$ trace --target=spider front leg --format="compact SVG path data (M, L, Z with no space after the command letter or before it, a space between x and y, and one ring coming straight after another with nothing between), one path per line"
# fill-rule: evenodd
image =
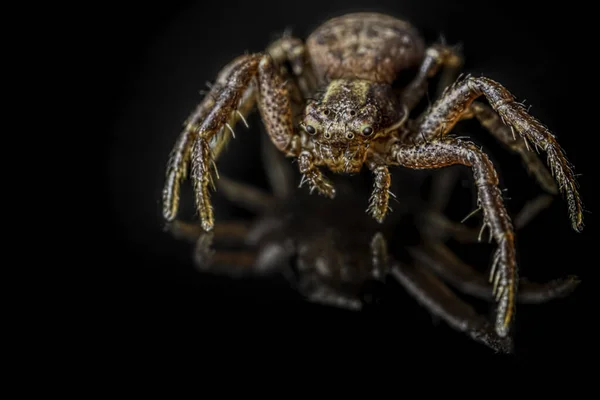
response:
M218 75L217 79L209 92L203 100L186 120L184 124L184 129L178 138L170 154L166 174L166 179L163 191L163 216L168 221L172 221L176 218L179 205L179 195L181 182L187 178L192 147L200 125L213 109L216 105L219 93L227 84L230 73L246 61L246 57L244 56L236 59L226 66ZM230 132L221 130L214 141L217 145L214 150L219 150L227 139ZM239 117L243 111L247 112L249 108L253 106L253 96L245 96L240 105L241 111L239 115L234 116Z
M478 193L478 202L484 213L484 224L489 228L498 248L494 256L494 264L492 268L494 287L493 292L499 302L497 311L496 332L501 336L507 336L513 319L518 280L513 227L503 203L501 191L498 187L498 178L495 170L489 158L478 148L470 143L451 138L445 137L427 143L412 145L393 144L391 148L390 162L413 169L435 169L457 164L467 165L472 168Z
M514 97L508 90L498 83L485 77L469 77L455 83L419 120L415 130L410 138L418 143L426 142L434 138L449 133L457 122L471 112L470 106L475 99L483 95L488 101L495 112L499 114L504 123L514 129L523 140L527 140L535 146L541 148L547 153L549 166L559 186L560 191L565 195L568 203L571 222L574 230L579 231L583 230L583 207L577 189L577 184L572 169L561 148L552 133L540 122L528 113L521 104L517 103Z
M196 113L183 135L182 144L177 146L183 150L174 153L186 155L171 163L178 167L171 170L184 172L186 157L190 157L196 203L202 222L203 229L209 231L213 228L214 222L213 212L209 197L208 185L213 181L210 174L215 158L214 150L220 151L224 141L219 139L227 129L233 134L230 122L244 117L237 114L241 105L248 111L256 100L264 123L271 140L280 151L292 154L295 145L291 106L287 89L272 59L268 55L256 54L240 57L229 69L230 73L223 73L225 84L210 95L213 100L206 100L206 106L201 107L203 112ZM170 221L175 218L178 196L170 193L176 193L183 173L168 173L175 177L168 180L164 193L165 205L165 218ZM257 84L253 83L255 77Z

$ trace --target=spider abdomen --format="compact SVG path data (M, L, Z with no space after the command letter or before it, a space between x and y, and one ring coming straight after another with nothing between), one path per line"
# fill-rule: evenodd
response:
M307 39L307 49L310 55L314 70L320 82L324 84L333 79L354 78L365 79L377 82L392 83L400 71L418 64L422 60L424 49L424 43L417 30L405 21L386 15L375 13L354 13L329 20L316 29Z

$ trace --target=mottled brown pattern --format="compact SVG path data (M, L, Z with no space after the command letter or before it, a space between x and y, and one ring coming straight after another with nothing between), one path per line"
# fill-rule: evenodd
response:
M305 46L300 39L286 35L269 46L265 52L239 57L222 70L214 87L186 122L186 126L171 152L163 195L163 215L169 222L176 217L181 183L191 162L197 205L204 229L211 230L214 224L208 189L215 160L234 131L235 124L257 105L271 140L276 147L288 157L297 157L300 170L304 175L301 184L307 182L310 189L330 198L335 196L336 190L318 167L323 166L335 173L355 174L367 163L374 174L375 183L368 211L378 221L383 221L389 209L389 194L386 188L390 180L388 165L402 165L409 168L440 168L455 164L471 165L485 222L498 246L493 268L494 290L499 302L496 329L499 335L507 335L512 318L517 281L513 231L500 194L496 172L487 157L475 145L445 138L459 121L474 117L506 146L520 154L529 170L546 190L555 193L556 187L549 172L529 148L544 149L554 179L567 200L573 228L579 232L583 227L583 208L572 169L557 141L550 131L526 111L502 85L486 77L468 77L448 86L439 99L418 118L409 120L410 111L423 99L429 78L439 73L444 86L455 75L462 62L461 56L451 47L437 43L425 50L422 38L408 22L376 13L354 13L327 21L309 36ZM395 78L401 71L414 66L420 66L411 82L399 88ZM490 106L473 101L483 96Z
M540 185L547 191L554 194L558 193L558 188L555 183L551 174L542 162L536 153L530 149L526 139L515 135L509 126L505 125L499 115L488 105L480 102L474 101L471 106L472 114L493 136L510 150L520 155L527 169L537 180Z
M386 166L376 166L373 168L374 180L374 188L368 209L368 211L377 221L381 223L385 217L389 207L389 201L391 181L391 174Z
M522 139L530 142L547 153L549 164L555 179L567 199L573 229L580 232L583 228L583 206L578 192L577 185L572 169L561 148L554 136L544 125L528 113L507 89L497 82L485 77L469 77L456 83L419 119L417 127L407 139L419 143L449 133L457 122L470 112L470 106L475 99L483 95L505 124L512 128ZM538 172L536 176L541 177L542 173Z
M209 198L208 185L213 181L210 173L212 158L210 151L210 147L205 139L195 141L192 150L192 157L191 159L195 198L198 210L200 214L203 229L207 230L211 230L214 224L214 216L212 207Z
M498 317L496 328L499 335L506 336L512 320L518 282L513 227L509 216L503 204L502 196L498 186L498 179L497 174L489 158L477 147L471 143L452 138L447 137L416 145L394 145L390 156L400 165L416 169L424 169L439 168L459 164L470 166L473 170L474 180L477 187L479 205L482 209L484 214L484 225L490 229L492 236L499 247L493 259L497 270L492 272L494 284L494 294L498 295L499 300Z
M276 72L275 65L269 57L265 57L260 61L258 77L259 94L260 98L259 107L263 122L273 142L278 149L283 152L289 152L290 142L294 132L293 122L290 102L287 89L282 80Z
M307 48L311 58L313 66L322 84L333 79L351 79L358 78L379 82L392 83L400 70L413 66L420 62L424 47L423 40L415 29L407 22L385 15L373 13L356 13L332 19L315 30L307 39Z

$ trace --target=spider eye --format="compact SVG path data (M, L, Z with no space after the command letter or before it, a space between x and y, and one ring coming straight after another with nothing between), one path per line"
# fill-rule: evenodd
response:
M316 133L316 129L311 125L306 125L305 129L309 134L314 135Z
M368 136L372 134L373 132L373 128L371 126L367 126L363 128L362 133L364 136Z

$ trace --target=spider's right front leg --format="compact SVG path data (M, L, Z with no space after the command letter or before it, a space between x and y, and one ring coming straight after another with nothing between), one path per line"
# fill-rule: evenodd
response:
M293 154L295 146L291 107L287 89L270 56L261 54L256 54L240 57L227 67L227 72L221 72L219 81L224 83L211 92L190 120L173 151L167 175L167 181L163 195L164 206L163 213L168 222L176 218L179 184L186 174L187 160L191 162L196 205L201 218L203 230L211 231L214 225L213 211L209 198L208 186L211 182L210 168L214 166L215 151L221 150L224 140L213 140L216 134L222 136L227 129L232 133L231 123L244 116L239 111L240 106L247 113L257 99L264 124L272 141L280 151ZM252 82L256 77L257 85Z

